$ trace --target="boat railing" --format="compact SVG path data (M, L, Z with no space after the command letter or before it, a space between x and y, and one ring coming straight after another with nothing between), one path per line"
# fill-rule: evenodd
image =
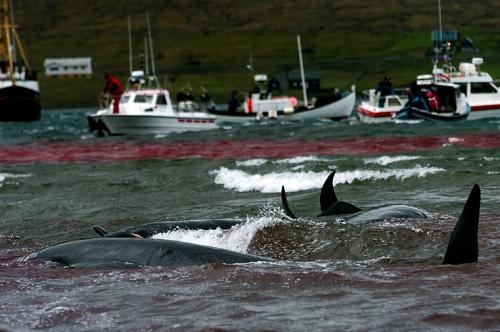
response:
M379 102L381 98L394 98L394 97L399 99L404 103L408 98L408 89L406 88L396 88L398 89L394 89L394 91L392 94L381 97L379 93L375 93L376 89L364 90L362 94L362 99L370 104L375 106L379 105Z

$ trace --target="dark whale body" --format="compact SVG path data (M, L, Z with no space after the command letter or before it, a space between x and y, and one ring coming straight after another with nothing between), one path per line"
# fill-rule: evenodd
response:
M107 268L122 268L146 266L160 266L173 267L199 265L214 263L223 263L227 264L244 263L269 260L265 258L211 247L176 241L148 239L118 238L96 238L92 239L80 240L66 242L49 247L28 256L24 260L40 259L56 262L67 266L76 267Z
M103 237L135 237L148 238L160 233L164 233L181 229L184 230L200 230L223 229L227 229L245 222L245 220L239 219L214 219L210 220L190 220L182 221L162 222L150 223L126 228L116 232L110 233L100 225L94 225L93 228L97 233L99 235Z
M262 257L244 254L227 250L170 240L159 240L134 237L147 237L157 233L159 229L166 230L171 230L184 227L183 229L211 229L219 227L229 228L243 222L235 220L235 225L231 220L221 223L215 219L214 223L207 221L192 221L177 223L156 223L136 226L114 233L108 234L100 225L93 228L103 237L99 238L66 242L46 248L27 256L25 260L37 259L53 261L64 265L76 267L109 267L120 268L144 266L166 266L171 267L219 263L234 264L269 260ZM465 204L462 212L451 235L444 259L442 264L460 264L478 262L478 226L480 206L480 189L478 185L474 185ZM322 211L320 216L337 215L352 223L372 221L396 218L426 218L425 211L405 205L392 205L364 212L350 203L338 201L333 190L332 180L334 173L332 173L323 186L321 202ZM283 186L282 191L283 207L290 218L296 218L288 204L285 191ZM172 228L174 224L182 227Z
M328 177L323 185L320 198L321 212L318 216L338 216L349 223L362 223L393 219L397 218L416 219L423 219L427 218L427 213L421 209L405 205L389 205L365 212L350 203L339 201L336 196L333 186L333 179L335 172L334 170ZM477 262L478 258L478 229L480 206L480 188L476 183L472 189L451 235L445 256L442 264L461 264ZM281 193L282 202L285 213L292 219L298 218L291 209L288 202L284 186L283 185Z

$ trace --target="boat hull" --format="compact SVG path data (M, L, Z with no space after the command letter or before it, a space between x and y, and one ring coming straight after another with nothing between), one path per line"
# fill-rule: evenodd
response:
M475 120L489 118L493 118L500 117L500 104L493 104L485 105L487 104L477 105L471 105L471 109L472 109L469 115L468 120Z
M388 122L392 121L395 116L400 110L394 111L386 111L373 107L369 105L362 104L357 107L356 111L360 121L366 123L379 123Z
M468 116L470 112L462 113L439 113L431 112L412 107L405 108L396 115L396 119L411 120L415 120L417 119L433 121L448 122L458 121L465 120Z
M0 88L0 121L35 121L40 119L41 113L40 96L38 91L20 86L12 85L10 86Z
M206 117L176 116L154 115L143 116L135 115L124 115L120 114L104 115L92 115L87 115L89 130L92 132L96 132L98 136L109 135L137 135L160 134L166 134L176 132L195 131L212 130L218 127L215 122L215 117L208 116Z
M254 113L248 113L236 112L232 113L225 111L208 111L212 114L217 116L217 123L243 123L257 120L266 119L295 120L307 120L323 118L335 120L339 120L347 118L352 114L355 103L355 93L354 90L341 99L326 105L317 108L298 110L289 113L281 111Z

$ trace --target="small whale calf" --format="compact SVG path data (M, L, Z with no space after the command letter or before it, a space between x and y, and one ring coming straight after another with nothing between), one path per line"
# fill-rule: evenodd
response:
M176 241L151 239L154 234L180 229L228 229L245 221L241 220L222 220L206 220L154 223L131 227L112 233L107 232L102 226L97 225L92 228L102 237L97 238L65 242L41 250L28 255L24 260L38 259L51 261L74 267L101 267L120 268L144 266L166 266L171 267L219 263L232 264L270 260L264 257L240 253L223 249ZM474 185L451 235L445 255L443 264L460 264L478 262L478 226L480 206L480 189L478 185ZM333 187L333 179L335 172L332 172L323 185L320 198L321 211L320 216L338 215L350 223L359 223L396 218L426 218L426 211L405 205L392 205L364 212L352 204L338 200ZM290 218L297 219L289 206L285 191L283 186L281 198L285 212Z

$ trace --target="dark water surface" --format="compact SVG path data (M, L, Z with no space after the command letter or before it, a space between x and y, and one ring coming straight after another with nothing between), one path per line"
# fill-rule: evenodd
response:
M239 330L243 331L422 330L457 331L500 330L500 118L451 124L430 123L365 125L354 120L342 122L262 123L251 125L229 125L217 131L148 137L117 137L95 138L86 131L85 110L44 111L41 122L20 124L0 123L0 328L16 331L42 330L59 331L172 331ZM21 258L35 250L64 241L97 236L90 227L99 223L112 230L148 222L214 218L245 218L247 222L230 230L196 231L173 231L160 237L203 244L270 257L276 261L233 265L216 264L177 268L151 267L127 270L74 269L39 261L21 262ZM390 220L362 225L349 225L340 220L312 217L319 212L319 192L324 180L333 169L338 170L334 181L338 197L366 209L397 203L421 207L430 213L428 220ZM479 263L456 266L440 266L450 234L474 183L481 185L482 195L479 235ZM285 184L293 210L303 218L293 222L283 220L279 192Z

